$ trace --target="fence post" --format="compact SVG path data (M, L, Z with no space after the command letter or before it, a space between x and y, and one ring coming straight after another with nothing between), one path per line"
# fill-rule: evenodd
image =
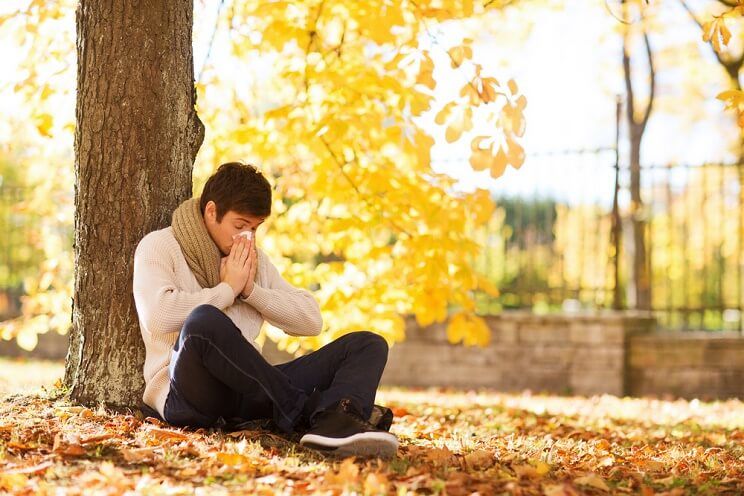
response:
M615 184L613 196L612 217L611 242L614 251L612 255L613 277L613 309L620 310L622 307L622 295L619 280L620 251L621 243L621 223L618 200L620 185L620 168L619 149L620 121L622 110L622 98L619 94L616 98L616 123L614 148L615 154Z

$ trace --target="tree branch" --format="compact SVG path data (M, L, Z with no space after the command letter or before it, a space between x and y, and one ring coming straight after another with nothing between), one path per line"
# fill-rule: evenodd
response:
M716 58L720 64L725 70L729 76L734 82L737 89L741 89L741 85L739 79L739 73L744 62L744 51L740 57L727 60L717 51L712 46L711 48ZM691 18L700 29L704 31L703 23L696 16L685 0L680 0L681 4L688 13ZM731 6L736 6L738 2L734 1ZM729 5L728 3L718 0L720 2Z
M221 0L218 6L216 16L214 28L213 28L208 47L208 49L198 75L196 79L197 83L200 83L207 63L211 55L213 45L218 28L222 9L225 3L225 0Z
M626 99L627 105L626 110L629 122L631 126L635 125L635 119L634 96L631 75L630 57L628 55L629 34L626 32L623 37L623 42L622 46L623 54L622 61L625 87L626 89Z
M649 100L641 125L641 132L644 131L652 111L655 96L656 86L656 74L654 64L653 55L650 44L648 34L644 27L643 32L643 37L646 50L647 59L649 66L650 79Z
M351 177L345 172L344 167L348 162L342 161L335 153L330 146L330 145L321 135L320 139L337 165L341 173L364 202L371 208L378 211L383 218L385 218L381 208L378 206L373 204L367 197L358 187ZM391 225L397 230L406 234L411 238L414 237L405 228L398 226L392 218L387 218Z

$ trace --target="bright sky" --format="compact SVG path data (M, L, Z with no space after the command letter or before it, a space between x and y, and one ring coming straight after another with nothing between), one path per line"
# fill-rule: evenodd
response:
M440 129L435 154L440 160L434 168L460 178L462 188L487 187L501 194L550 194L566 199L591 199L612 201L614 152L609 151L594 155L545 156L541 154L566 150L591 149L613 146L615 139L615 96L625 94L621 61L621 38L612 31L619 22L610 15L601 1L568 1L565 10L529 11L529 18L535 23L530 36L524 43L500 49L486 32L477 39L482 43L474 58L483 64L486 71L501 81L513 76L528 99L524 144L528 157L519 171L509 168L502 178L493 181L486 171L474 172L460 158L468 153L468 144L447 144ZM723 105L713 97L724 89L722 77L708 87L697 88L708 95L708 100L700 104L704 118L685 117L685 105L675 96L683 92L683 75L659 67L657 71L657 110L676 102L676 116L660 110L652 114L644 139L641 159L648 164L687 163L735 159L727 150L737 134L732 115L722 112ZM660 14L669 27L663 36L650 36L653 48L680 51L675 46L689 39L697 43L701 60L713 61L712 50L702 42L700 32L677 2L663 2ZM642 58L641 65L633 67L636 87L642 97L647 96L647 68ZM626 133L621 126L621 164L627 152ZM690 1L699 13L704 2ZM457 33L448 30L449 38L459 39ZM504 25L493 25L492 31L504 30ZM714 73L723 71L713 64L709 70Z
M526 111L527 127L523 143L529 156L519 172L509 168L502 178L492 181L485 172L473 172L467 163L469 139L453 144L445 143L443 129L432 124L435 111L421 121L436 139L433 168L460 178L460 189L471 190L475 187L487 187L500 194L548 194L571 200L611 199L613 154L544 156L540 154L567 150L590 149L613 146L615 130L615 95L623 93L619 35L612 31L618 22L605 9L603 0L569 0L564 10L526 8L524 14L514 10L503 19L496 17L487 25L462 29L449 25L437 28L435 50L438 110L465 81L465 75L452 74L445 50L465 36L476 38L474 59L484 66L484 72L504 82L513 77L528 100ZM733 159L726 151L736 134L732 116L724 113L722 105L712 97L723 89L723 77L708 78L714 82L698 89L707 95L694 118L686 117L678 102L675 116L667 111L676 94L680 93L686 75L662 70L659 74L659 111L653 114L646 133L642 157L646 163L697 162ZM651 36L655 48L670 50L683 39L698 43L701 60L712 60L712 51L701 41L699 30L676 2L660 2L661 14L670 27L662 36ZM217 2L197 3L195 22L195 70L198 74L201 69L214 23ZM0 39L0 45L7 67L13 67L18 61L19 54L12 39ZM209 61L230 72L230 67L221 65L220 53L227 48L225 33L218 32ZM18 99L7 92L0 93L0 110L6 115L18 108ZM634 67L639 87L644 87L646 67ZM235 73L235 80L246 86L253 75ZM521 33L528 22L532 24L531 34L522 41ZM5 1L0 6L0 15L18 3ZM496 43L493 32L502 40L506 31L509 44ZM59 107L72 111L75 103L67 100ZM705 0L689 1L699 12ZM0 123L0 141L4 141L2 123ZM266 73L254 66L253 74ZM624 157L626 147L624 140L620 145ZM707 71L721 71L714 64Z

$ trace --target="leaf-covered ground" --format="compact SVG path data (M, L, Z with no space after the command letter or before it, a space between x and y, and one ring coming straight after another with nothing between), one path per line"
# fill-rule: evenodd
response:
M401 444L397 457L389 462L375 459L327 459L264 429L237 431L180 429L134 415L117 414L101 406L92 409L71 405L59 383L32 391L4 392L0 414L0 492L18 494L378 494L511 494L555 496L581 494L744 494L744 405L738 400L712 403L621 398L607 396L589 398L534 394L504 394L495 392L382 388L376 402L393 407L396 417L392 430L398 436ZM5 363L0 363L0 374L6 374Z

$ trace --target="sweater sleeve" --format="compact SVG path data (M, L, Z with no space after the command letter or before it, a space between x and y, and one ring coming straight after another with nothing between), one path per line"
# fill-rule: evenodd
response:
M265 268L267 277L264 287L254 282L251 294L245 298L239 297L243 301L250 304L262 314L263 318L276 327L280 328L290 335L295 336L315 336L321 333L323 322L319 305L314 296L307 290L294 287L286 281L266 255L261 252L263 256L261 260Z
M134 263L133 290L135 305L141 322L151 333L163 333L178 332L193 309L202 304L210 304L222 310L234 302L234 292L227 282L222 282L212 288L204 288L195 292L183 291L176 286L174 269L163 256L165 249L154 249L149 241L139 244L135 252Z

